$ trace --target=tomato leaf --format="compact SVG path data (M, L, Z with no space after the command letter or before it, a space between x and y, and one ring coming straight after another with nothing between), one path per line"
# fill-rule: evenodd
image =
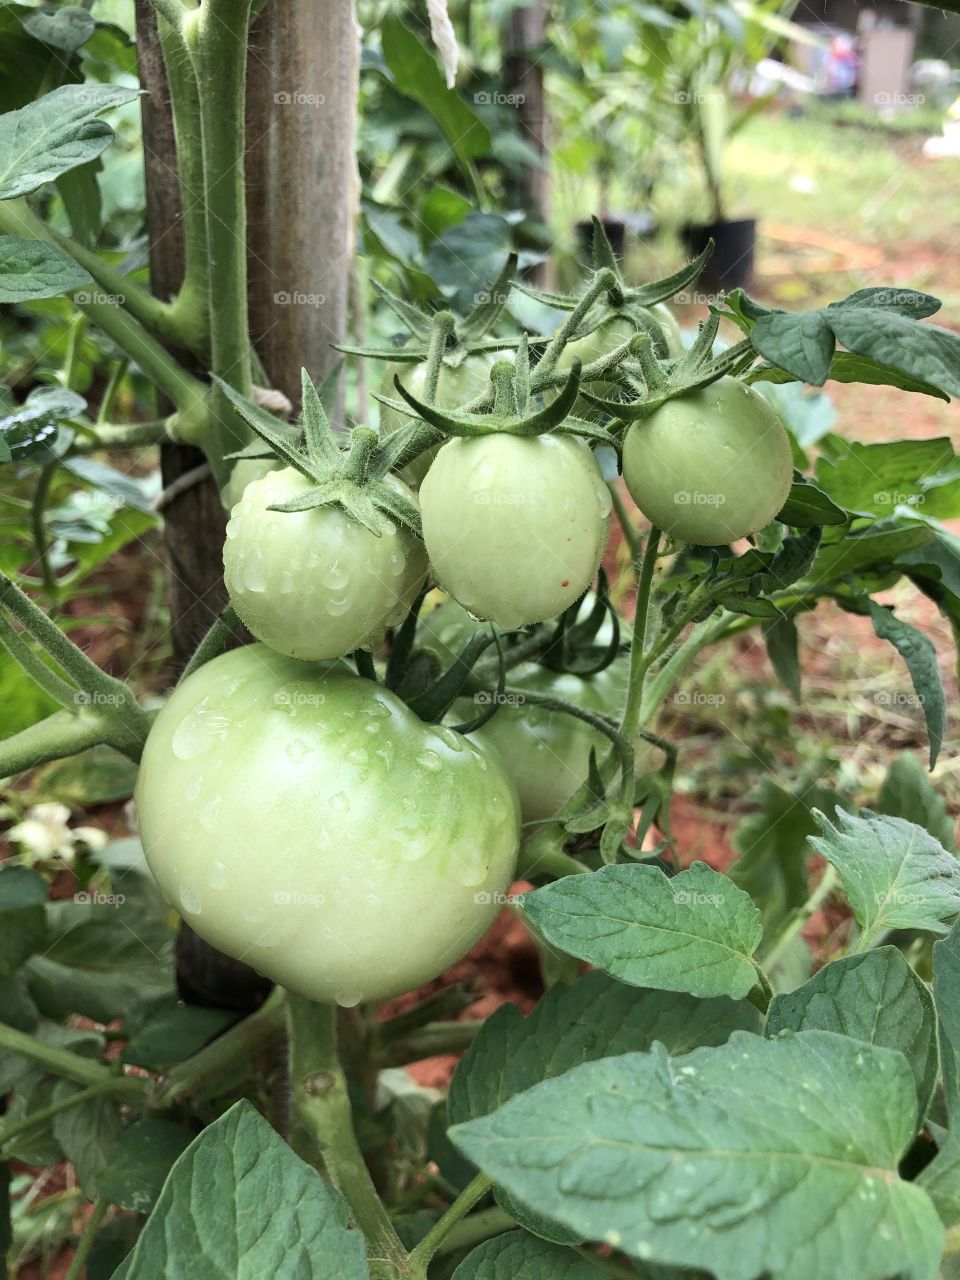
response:
M725 995L735 999L745 996L757 982L757 971L752 958L761 936L760 913L747 895L726 877L699 862L671 879L658 867L647 865L610 865L591 873L569 876L519 898L518 905L529 922L549 943L630 984L703 996Z
M513 1231L485 1242L471 1252L456 1269L451 1280L596 1280L599 1274L596 1265L576 1256L566 1249L522 1231Z
M778 678L798 704L801 700L801 676L798 653L798 635L795 621L790 616L781 616L763 625L763 637L769 659Z
M808 1031L771 1041L738 1031L725 1046L701 1048L672 1060L662 1047L587 1064L521 1094L493 1114L452 1128L452 1142L525 1205L588 1237L613 1245L639 1260L705 1268L719 1280L755 1280L766 1273L787 1280L886 1280L895 1272L906 1280L932 1280L939 1264L945 1231L927 1194L898 1176L898 1164L916 1130L917 1112L913 1075L902 1054L823 1031Z
M190 1144L192 1134L183 1125L157 1117L148 1117L136 1121L123 1131L99 1180L99 1192L111 1203L133 1212L146 1213L153 1209L159 1198L165 1180L175 1162Z
M454 1073L447 1100L448 1117L452 1125L491 1113L512 1097L546 1079L551 1079L587 1061L651 1048L656 1041L664 1045L669 1053L678 1055L705 1044L723 1044L734 1030L758 1031L760 1018L754 1005L721 997L702 1000L682 993L642 989L626 985L598 972L589 972L570 985L558 984L545 994L526 1018L514 1004L502 1005L485 1023Z
M946 724L946 697L938 665L936 649L931 640L921 632L895 615L892 611L871 599L868 604L876 635L892 643L904 659L926 722L930 748L930 768L933 768L940 751Z
M955 823L947 813L945 803L930 781L929 776L913 753L902 752L896 756L885 777L874 808L876 812L902 818L924 828L947 849L954 850L956 846Z
M846 956L825 965L807 983L789 994L776 996L769 1008L764 1034L773 1038L783 1030L798 1031L820 1030L836 1032L870 1044L900 1051L906 1057L914 1076L919 1105L918 1118L922 1121L930 1102L938 1075L935 1010L928 989L896 947L884 946L861 955Z
M0 870L0 976L11 975L36 951L43 947L46 941L45 905L48 895L47 883L39 874L23 866L8 866Z
M953 927L948 936L933 945L933 996L938 1018L944 1097L948 1118L948 1134L936 1157L921 1173L917 1181L931 1196L944 1223L948 1226L960 1224L960 922Z
M775 518L790 527L803 528L818 526L843 524L847 519L847 513L830 498L828 494L807 479L802 477L794 480L784 506Z
M56 296L93 282L88 273L58 248L44 241L24 239L18 236L0 236L0 303L10 304Z
M890 515L896 506L909 506L922 511L925 517L951 519L960 516L960 462L951 441L946 437L924 440L905 440L875 444L865 444L831 435L827 438L830 454L818 458L815 470L816 484L840 507L859 514L881 516Z
M836 827L819 810L814 813L822 833L810 840L811 845L836 867L853 914L863 930L872 936L891 929L916 929L944 936L948 931L948 924L960 911L960 862L929 833L904 819L864 811L857 817L838 808Z
M128 1280L162 1280L171 1275L198 1274L198 1258L216 1259L216 1272L243 1280L261 1280L264 1275L295 1275L303 1280L368 1280L363 1234L350 1221L348 1206L337 1191L293 1152L248 1101L240 1101L207 1128L186 1149L173 1166L124 1273Z
M85 8L69 5L58 8L55 4L45 4L23 16L21 20L26 31L41 43L68 53L73 53L87 42L96 31L96 22Z
M139 88L91 83L64 85L23 108L0 116L0 199L9 199L32 192L44 183L95 158L109 146L114 136L113 128L99 117L104 110L121 105L138 97Z

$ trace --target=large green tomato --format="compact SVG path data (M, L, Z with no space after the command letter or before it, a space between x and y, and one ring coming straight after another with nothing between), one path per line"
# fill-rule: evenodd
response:
M442 364L438 381L436 403L441 408L459 409L485 391L490 383L490 372L497 358L503 358L503 353L485 352L468 356L458 365ZM393 379L396 374L407 390L418 399L423 399L425 392L426 363L395 363L387 367L381 385L381 393L395 399L399 398ZM436 446L420 455L404 469L405 476L413 485L422 482L440 446ZM381 405L380 420L381 435L387 435L412 422L412 417Z
M569 436L549 435L525 438L500 433L479 437L452 439L442 446L420 489L424 541L439 583L474 616L494 621L506 630L555 617L583 594L596 573L606 545L611 507L610 495L594 457L583 441Z
M310 482L290 467L249 483L229 522L224 550L225 582L235 609L251 633L287 656L314 660L336 658L359 648L374 649L382 642L386 629L405 618L428 568L423 544L412 534L384 516L383 533L378 537L334 505L293 513L269 511L269 505L293 499L309 490ZM412 491L398 479L390 476L386 482L413 502Z
M225 654L201 668L176 689L154 722L145 747L135 796L145 856L162 892L201 937L283 985L317 1000L351 1005L403 993L437 976L467 951L488 927L514 874L519 828L516 793L495 754L447 728L425 724L383 687L340 670L294 662L258 644Z
M623 451L623 473L627 488L640 509L654 525L685 542L706 545L723 545L765 527L783 507L792 484L792 454L788 435L775 411L761 395L740 381L727 377L696 391L668 401L646 419L633 424L626 435Z
M227 481L220 491L221 501L226 511L230 512L239 503L248 484L263 477L271 472L281 469L282 465L278 459L266 458L244 458L236 461Z

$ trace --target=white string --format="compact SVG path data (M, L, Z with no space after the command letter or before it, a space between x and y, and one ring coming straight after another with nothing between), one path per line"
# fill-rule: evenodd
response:
M456 37L447 9L447 0L427 0L427 4L432 38L440 56L445 75L447 87L452 89L455 84L459 60L459 49Z

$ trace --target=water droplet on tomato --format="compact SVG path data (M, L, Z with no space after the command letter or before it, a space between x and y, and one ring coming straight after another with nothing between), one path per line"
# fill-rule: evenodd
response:
M225 741L233 724L229 717L210 708L208 696L201 699L179 724L174 732L171 742L173 752L179 759L186 760L196 757L217 743Z
M221 890L226 886L227 880L227 867L221 860L215 859L211 864L208 870L206 879L209 887L215 890Z
M298 764L302 762L310 752L310 747L308 743L302 739L298 738L287 743L285 747L285 753L291 763Z
M346 587L349 581L349 573L340 565L339 561L335 560L321 572L320 581L323 586L333 591L339 591Z
M395 576L399 576L404 572L406 563L405 557L401 551L396 551L391 553L388 559L388 564L390 573Z
M464 749L464 745L462 736L447 726L442 726L437 729L437 734L440 739L451 751L459 753Z
M355 1007L361 1002L362 996L360 993L356 993L352 991L345 991L335 994L335 1001L340 1007L347 1008L351 1008Z
M433 772L439 771L442 767L442 761L440 757L437 753L430 750L424 750L416 757L418 765L427 770Z
M482 883L486 877L488 869L488 861L481 847L477 845L469 849L462 850L454 862L453 869L455 878L466 887L474 887Z
M341 598L331 598L326 601L326 611L333 617L341 616L347 612L351 605L350 598L346 596Z
M199 896L193 886L185 882L180 888L180 902L183 913L196 916L200 914L201 910L201 904Z
M282 572L280 584L280 592L284 594L292 593L294 586L293 576L289 569Z
M360 766L368 763L369 759L368 752L363 748L354 748L348 752L347 759L353 764Z
M252 593L261 593L265 591L267 586L267 580L264 568L264 559L259 549L255 549L244 561L243 586Z
M251 905L241 909L241 917L246 923L255 924L261 923L265 917L265 909L259 905Z

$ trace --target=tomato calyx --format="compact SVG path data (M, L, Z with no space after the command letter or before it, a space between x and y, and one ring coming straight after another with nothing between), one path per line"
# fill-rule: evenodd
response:
M357 426L349 433L347 449L342 450L332 430L320 396L305 368L302 375L301 441L294 444L270 416L223 384L223 388L239 414L280 460L296 470L310 482L310 488L292 500L273 504L267 509L287 513L301 512L328 505L338 505L349 516L377 537L381 536L388 521L395 521L420 538L422 532L419 512L413 502L384 481L391 466L389 454L379 448L379 434L369 426Z

